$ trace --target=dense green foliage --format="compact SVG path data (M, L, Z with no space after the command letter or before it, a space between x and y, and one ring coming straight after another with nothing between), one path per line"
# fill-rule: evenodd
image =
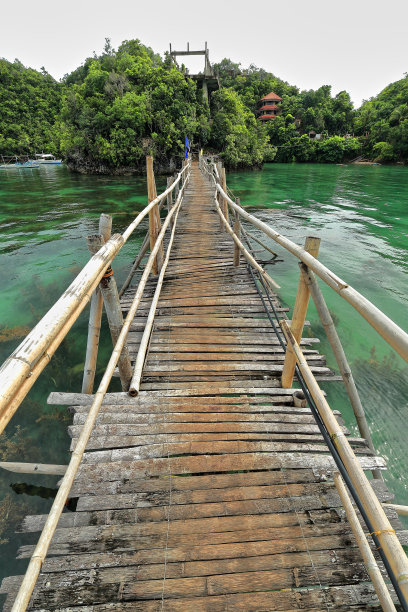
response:
M389 85L377 96L365 102L357 112L355 120L355 132L361 136L365 151L368 156L376 158L382 162L402 160L408 162L408 75L404 78Z
M185 136L201 148L219 152L229 168L260 166L264 161L337 163L353 159L362 154L383 162L408 161L408 77L392 84L356 111L347 92L343 91L333 97L330 86L325 85L316 90L303 91L254 65L245 70L227 58L213 66L220 79L221 89L213 93L208 106L195 82L175 66L167 54L163 58L136 40L124 41L115 52L107 38L103 54L90 58L60 82L55 81L48 73L26 68L17 60L13 63L0 59L0 155L49 151L62 155L75 168L85 171L108 171L143 168L145 154L152 154L164 170L178 166L183 155ZM264 125L257 118L258 100L272 91L282 97L281 114Z
M19 154L38 151L52 147L55 133L54 126L59 115L62 91L62 85L53 79L45 70L41 72L25 67L17 60L12 63L0 58L0 154Z

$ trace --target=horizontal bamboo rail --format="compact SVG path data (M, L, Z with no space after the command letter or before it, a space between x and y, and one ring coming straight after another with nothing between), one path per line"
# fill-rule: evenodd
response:
M300 371L316 405L321 418L336 447L342 461L353 485L361 501L363 507L373 527L373 532L376 536L392 569L401 590L406 600L408 600L408 559L380 503L356 457L346 437L329 406L314 376L309 367L305 358L286 321L282 320L280 324L287 341L288 350L294 353Z
M102 379L88 413L66 471L33 554L30 560L27 570L12 608L12 612L24 612L28 605L52 538L79 467L88 442L95 424L98 414L124 345L132 322L141 301L146 284L153 267L155 259L162 244L163 239L172 217L180 207L180 202L175 204L166 218L147 262L135 295Z
M11 462L0 462L0 468L15 473L31 474L54 475L64 475L68 465L41 464L35 463Z
M371 302L330 270L304 249L280 234L236 204L223 189L214 176L205 166L205 162L201 165L214 182L218 192L228 203L231 208L247 221L283 247L308 266L315 274L358 311L367 321L396 351L404 360L408 361L408 334L388 317Z
M92 257L58 300L0 367L0 434L7 424L62 341L85 307L89 302L106 269L140 223L153 208L165 198L178 184L189 167L185 166L179 174L173 184L146 206L128 227L122 235L116 234Z
M133 374L128 393L134 397L138 395L144 367L146 356L148 349L154 321L156 311L162 288L164 277L169 261L172 246L174 238L179 209L177 209L172 226L172 230L166 255L160 271L156 287L143 333L135 363ZM186 183L184 183L177 198L175 205L179 206L184 190Z

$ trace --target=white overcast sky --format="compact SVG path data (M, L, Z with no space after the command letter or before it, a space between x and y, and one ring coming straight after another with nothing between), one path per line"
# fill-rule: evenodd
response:
M39 69L42 65L57 79L74 69L95 51L99 54L102 50L105 37L110 37L114 49L125 39L137 38L160 54L167 50L170 41L175 49L184 49L188 40L191 48L202 48L207 40L212 62L227 57L245 67L252 63L303 89L316 88L324 84L332 85L334 94L344 89L350 92L354 105L359 106L363 100L375 95L389 83L402 77L408 70L408 0L249 0L132 0L40 0L2 0L0 7L0 56L12 61L17 57L24 65Z

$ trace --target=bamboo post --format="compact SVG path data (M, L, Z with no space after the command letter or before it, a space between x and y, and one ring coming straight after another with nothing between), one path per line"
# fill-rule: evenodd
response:
M337 449L342 461L368 517L377 538L392 569L401 590L406 600L408 600L408 559L382 507L348 441L329 406L299 346L286 321L282 320L281 327L287 341L288 350L294 354L296 361L321 417Z
M371 434L360 398L356 387L352 372L332 318L314 274L305 264L300 264L300 268L304 279L310 291L322 324L339 368L356 420L361 436L366 440L369 447L374 453L376 452L372 441ZM381 470L372 470L373 476L378 479L382 479Z
M222 187L225 193L227 191L226 176L225 166L224 168L223 166L221 176L221 180L220 182ZM222 208L224 216L228 223L229 223L228 203L226 199L224 197L223 200L223 204Z
M102 295L99 286L98 286L92 295L91 300L88 328L88 333L87 344L82 386L82 393L92 394L93 389L94 380L95 376L98 352L100 334L103 303ZM103 236L105 244L111 237L112 219L111 215L102 214L99 223L99 233Z
M236 213L235 217L234 228L234 232L236 236L240 239L241 237L241 227L239 217ZM240 265L240 250L239 246L236 242L235 244L234 251L234 266L237 267ZM240 204L240 199L238 198L237 197L236 201L239 206Z
M348 521L352 530L364 562L367 571L373 584L382 608L386 612L395 612L396 609L394 605L377 563L369 545L367 539L353 506L342 479L339 473L334 473L334 482L341 501L345 509Z
M160 215L156 204L149 213L149 224L150 246L150 250L152 251L158 235L160 232L161 227L160 220ZM156 189L153 166L153 156L146 156L147 176L148 198L148 204L157 197ZM154 263L152 273L157 275L161 265L160 256L159 253Z
M111 334L113 345L115 346L123 325L123 319L116 282L114 278L112 268L109 266L102 278L99 286L102 294ZM123 391L127 391L132 377L132 369L127 344L124 345L118 364L120 377ZM104 243L103 236L99 235L92 235L87 237L88 247L92 254L96 253Z
M167 196L167 211L170 212L172 205L172 193L170 192ZM167 178L167 187L168 189L173 182L175 177L171 176Z
M297 342L300 342L302 334L310 296L310 291L301 273L292 317L291 330ZM286 351L281 381L282 380L282 388L291 388L293 379L296 362L294 355L290 351ZM317 258L321 239L313 237L307 237L305 243L304 249L314 257Z

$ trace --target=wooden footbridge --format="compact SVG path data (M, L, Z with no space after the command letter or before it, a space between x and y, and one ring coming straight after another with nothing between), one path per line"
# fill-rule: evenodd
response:
M93 256L75 281L0 369L0 421L2 430L86 304L92 300L83 392L52 393L48 403L68 405L73 413L71 459L69 466L53 466L64 475L49 516L26 516L23 526L25 532L42 532L37 546L23 545L18 556L31 558L26 576L5 578L1 591L8 594L4 610L155 611L377 610L408 609L408 561L401 545L408 542L395 510L381 474L386 462L376 454L347 361L318 285L316 275L349 301L403 357L408 358L408 335L317 260L319 240L310 237L302 249L248 213L229 195L224 169L201 156L199 162L187 161L162 195L156 197L151 158L148 162L149 204L122 235L110 236L106 217L101 222L99 235L88 238ZM316 338L302 336L310 294L314 300L332 346L359 425L360 437L350 437L339 413L332 412L317 382L337 379L327 367ZM136 227L149 213L149 232L119 301L110 263ZM301 264L298 293L292 315L282 308L276 293L279 264L270 247L273 240L295 256ZM106 305L115 348L97 392L92 393L102 302ZM261 244L269 264L254 259L253 241ZM123 392L107 392L114 374L121 376ZM141 272L134 272L150 245L151 252ZM77 501L74 513L64 510L67 498ZM166 218L158 209L168 205Z

